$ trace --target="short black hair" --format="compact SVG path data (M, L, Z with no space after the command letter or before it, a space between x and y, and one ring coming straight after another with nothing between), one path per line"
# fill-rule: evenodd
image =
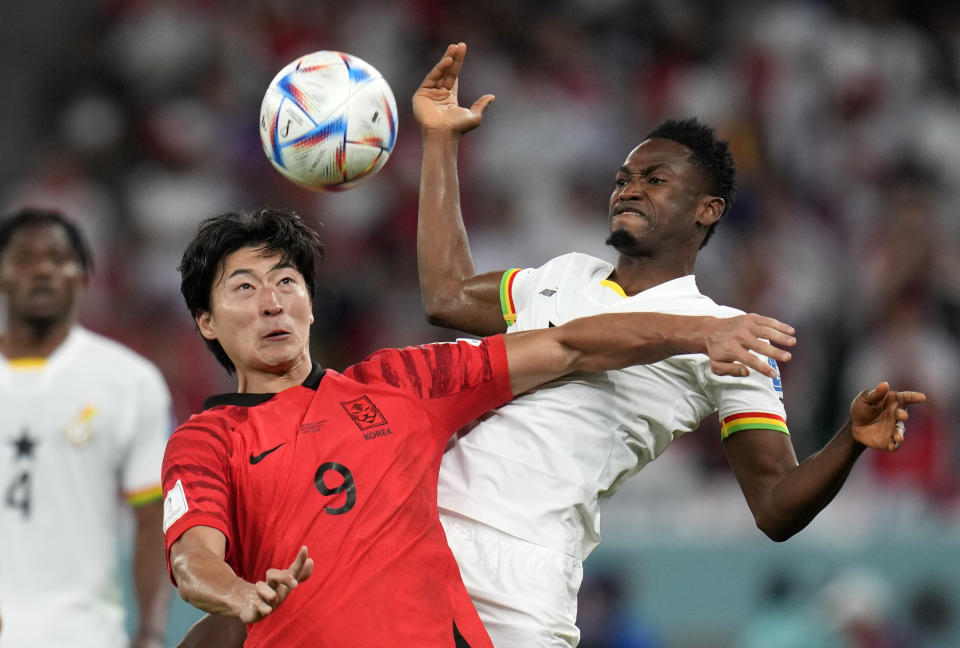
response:
M229 212L203 220L194 239L187 246L178 269L181 274L181 291L191 316L195 318L201 311L210 312L211 290L227 256L245 247L257 247L268 253L281 253L283 261L293 266L304 277L311 301L315 293L317 262L323 258L323 246L318 234L294 212L274 209L262 209L252 212ZM208 347L220 363L232 374L235 367L218 341L204 338Z
M88 244L82 233L75 223L68 219L59 211L29 207L25 207L11 214L0 223L0 258L2 256L16 232L23 228L52 225L57 225L63 228L66 233L72 249L80 262L85 274L89 276L93 269L93 258Z
M734 159L730 151L728 142L717 138L713 129L695 118L681 119L666 119L648 133L645 139L660 138L680 143L691 151L691 160L704 174L707 181L710 195L722 198L725 204L721 217L725 216L733 205L737 190L737 173ZM712 236L719 220L709 229L700 247L704 247Z

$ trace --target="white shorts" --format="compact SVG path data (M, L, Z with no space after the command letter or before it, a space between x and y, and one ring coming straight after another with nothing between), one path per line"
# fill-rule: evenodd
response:
M568 554L528 542L481 523L441 510L440 517L450 546L456 558L467 590L496 648L574 648L579 640L579 631L575 625L577 610L577 595L582 579L582 562Z

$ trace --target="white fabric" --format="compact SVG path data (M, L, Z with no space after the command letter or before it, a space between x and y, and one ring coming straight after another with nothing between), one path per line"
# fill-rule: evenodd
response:
M572 374L526 394L488 414L451 442L441 465L438 500L441 512L478 521L530 543L562 552L583 561L600 541L600 502L616 491L620 484L666 450L674 439L695 429L706 416L718 411L721 418L741 412L763 412L785 417L778 382L752 371L746 379L713 375L706 355L690 353L653 364L616 371ZM735 316L743 312L716 304L698 290L693 276L684 276L626 298L604 281L614 269L609 263L586 255L573 253L553 259L540 268L519 271L513 283L513 296L518 318L507 332L544 328L586 316L610 312L651 311L688 315ZM506 601L512 591L505 584L498 594L460 563L467 589L480 608L478 598ZM522 563L513 568L498 570L498 578L535 579L534 570L524 570ZM541 594L549 598L567 596L567 591ZM570 595L574 612L579 581ZM480 612L485 623L492 622Z
M119 648L127 645L122 601L117 576L118 515L124 503L123 496L159 486L162 455L172 426L170 396L158 368L118 343L76 326L65 341L45 362L30 366L0 358L0 502L0 612L3 624L0 643L4 648ZM33 446L29 453L22 448L25 439Z
M471 598L496 648L572 648L579 642L579 631L575 625L577 596L583 573L581 561L565 553L524 541L477 522L441 512L440 518L450 546L459 564L462 578L471 583Z

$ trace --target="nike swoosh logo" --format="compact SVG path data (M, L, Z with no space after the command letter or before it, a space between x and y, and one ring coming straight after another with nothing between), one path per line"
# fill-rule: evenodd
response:
M257 455L251 454L249 458L250 465L255 465L264 459L268 455L283 446L285 442L280 444L273 448L267 450Z

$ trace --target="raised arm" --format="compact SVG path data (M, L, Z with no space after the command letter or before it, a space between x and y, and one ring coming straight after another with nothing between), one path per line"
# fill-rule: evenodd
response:
M505 331L506 325L500 313L499 284L502 271L478 275L475 269L461 213L457 160L460 135L479 126L485 110L494 99L493 95L484 95L469 108L459 106L457 97L459 72L464 60L467 45L460 43L448 47L443 57L427 75L413 97L413 112L422 132L423 152L420 186L417 242L420 285L425 314L431 323L479 335L488 335Z
M180 595L185 601L206 612L237 617L244 623L253 623L263 619L279 606L297 585L309 577L313 569L313 561L307 555L306 547L302 548L289 569L268 569L264 580L251 583L237 576L225 561L226 538L219 530L203 526L196 526L189 529L170 547L170 564Z
M790 438L779 432L762 429L748 429L733 434L724 441L725 452L759 528L773 540L783 541L800 531L833 499L845 481L855 462L867 447L883 451L896 451L903 441L904 423L908 417L906 406L925 401L925 394L911 391L899 392L891 390L888 383L882 382L873 390L861 392L850 406L850 418L822 450L798 464Z
M773 345L788 346L795 344L793 328L774 319L752 314L729 318L682 316L657 313L612 313L573 320L559 327L509 334L505 338L512 390L516 395L573 371L600 371L656 362L678 354L705 353L710 357L712 370L719 375L745 376L751 369L773 377L777 374L765 359L752 352L784 362L789 361L792 354Z

